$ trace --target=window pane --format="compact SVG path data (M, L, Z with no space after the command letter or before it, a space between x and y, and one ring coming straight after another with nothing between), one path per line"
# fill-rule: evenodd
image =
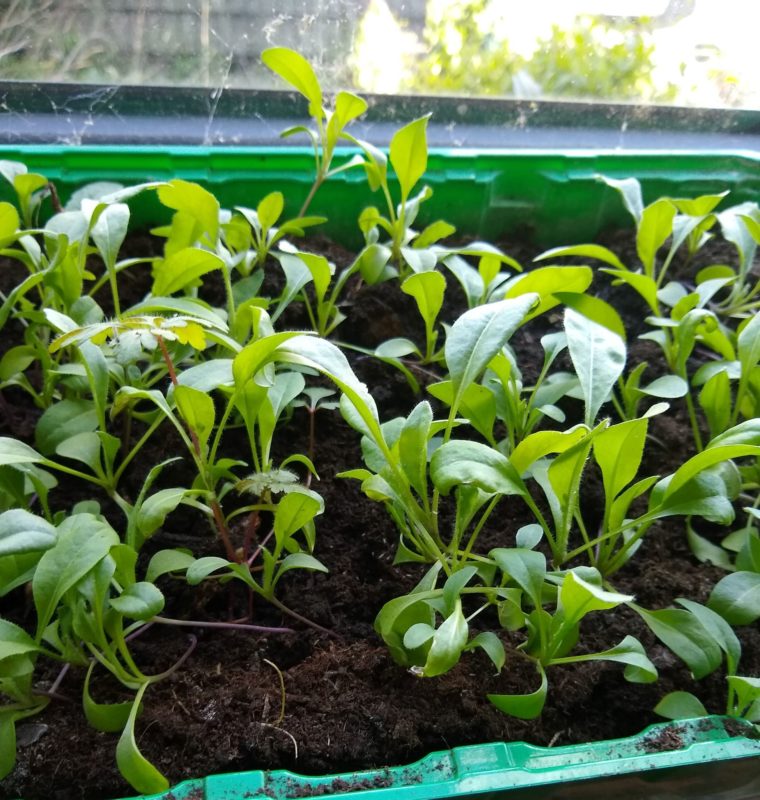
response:
M509 0L145 0L0 0L0 79L122 84L179 85L243 88L283 88L261 64L260 51L269 46L292 46L313 62L325 87L389 93L433 93L537 99L591 99L614 102L760 108L760 88L753 78L755 55L753 45L760 13L747 0L534 0L528 3Z

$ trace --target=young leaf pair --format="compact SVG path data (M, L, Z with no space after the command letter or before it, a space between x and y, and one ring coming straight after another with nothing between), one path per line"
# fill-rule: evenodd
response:
M530 659L540 678L539 688L530 694L488 694L489 700L503 712L524 719L533 719L541 714L548 692L547 668L559 665L592 660L615 661L626 665L626 679L637 682L650 682L656 680L657 672L637 640L628 635L616 646L598 653L571 655L580 637L580 623L588 613L611 609L634 598L603 590L598 572L588 568L561 573L547 573L545 557L541 553L525 548L497 548L478 566L468 566L448 577L442 588L436 588L440 565L434 566L411 593L386 603L376 619L375 626L395 660L422 677L437 676L451 669L466 651L482 648L499 672L516 657ZM525 629L528 638L508 652L501 638L492 631L482 631L470 639L469 623L487 609L496 607L503 632L510 633ZM478 606L465 618L464 604L475 600ZM483 585L468 585L476 579Z
M760 616L760 575L752 572L736 572L721 579L713 589L706 606L684 598L675 600L680 607L649 611L633 606L653 633L685 663L695 679L699 680L714 672L725 661L727 687L725 711L727 715L746 719L754 723L760 723L760 680L756 677L738 675L742 650L741 643L731 626L752 625ZM693 718L707 715L708 711L694 694L684 691L674 691L665 696L654 709L658 714L671 719Z

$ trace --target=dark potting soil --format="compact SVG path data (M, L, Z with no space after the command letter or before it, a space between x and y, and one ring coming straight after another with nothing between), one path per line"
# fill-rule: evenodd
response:
M325 514L318 518L316 556L330 569L328 574L293 572L280 584L279 598L289 607L330 631L331 635L299 624L265 603L256 602L252 621L259 625L292 627L293 633L263 634L154 626L133 642L136 660L147 673L165 670L186 650L191 633L198 641L188 661L172 676L149 689L137 729L138 746L172 782L224 771L285 768L307 774L337 773L409 763L432 751L497 740L557 745L630 736L659 719L652 710L662 696L676 688L696 693L711 712L721 713L725 703L725 679L719 672L695 683L682 663L654 639L635 613L625 607L586 618L579 647L588 652L608 649L628 634L639 637L661 674L658 683L645 685L626 683L619 664L591 663L551 668L549 699L540 719L525 722L503 715L488 702L486 693L531 692L539 682L533 667L512 652L500 676L482 653L467 654L448 675L421 680L393 662L372 626L383 603L413 588L425 567L392 565L397 533L382 507L363 497L356 482L334 478L339 471L362 465L358 437L334 411L317 411L315 461L321 479L314 487L325 497ZM45 713L18 724L18 765L0 789L0 798L40 799L111 798L133 794L118 773L114 757L117 735L101 733L88 726L81 709L82 670L71 669ZM677 596L704 602L723 571L698 563L689 550L682 521L676 518L653 525L636 557L614 578L617 590L634 594L641 605L654 609L669 606ZM365 288L353 284L349 317L338 330L339 339L369 348L392 336L421 337L414 301L390 285ZM190 587L166 577L160 584L167 597L167 616L214 621L237 617L248 610L248 598L241 587ZM689 455L690 432L683 410L676 405L674 415L652 419L645 474L669 472ZM407 412L416 399L400 373L389 366L349 352L354 367L377 400L382 420ZM196 555L220 553L207 524L180 508L145 548L145 557L164 547L188 546ZM0 393L0 433L32 440L37 413L17 389ZM514 531L530 520L521 502L506 497L480 540L483 549L514 545ZM527 325L512 341L527 378L537 361L538 338L560 319L551 315ZM173 438L165 431L149 443L143 464L135 464L124 479L124 494L136 494L149 467L172 453ZM307 450L308 414L299 408L277 437L278 457ZM624 292L630 336L631 358L648 360L655 371L655 348L634 340L642 321L631 292ZM760 631L741 628L743 674L760 675ZM20 623L34 619L30 594L20 589L0 602L0 613ZM60 509L91 496L78 485L62 479L50 499ZM103 702L128 698L120 687L102 674L93 682L93 695ZM191 478L187 465L168 465L162 485L178 485ZM132 277L133 294L125 303L138 301L151 284L147 267ZM466 308L454 285L449 294L444 318L451 321ZM598 503L598 487L590 470L591 496L583 501L590 510ZM40 688L48 688L57 675L53 666L40 673ZM118 530L120 516L102 497L104 510ZM476 624L498 630L496 619L483 614ZM296 306L287 320L294 327L304 324ZM425 369L416 375L423 385L437 378ZM650 746L668 749L679 746L670 739ZM601 282L600 294L622 291ZM509 647L519 644L519 635L504 636ZM704 536L720 535L705 525ZM229 454L244 457L231 443ZM348 257L333 249L330 258Z

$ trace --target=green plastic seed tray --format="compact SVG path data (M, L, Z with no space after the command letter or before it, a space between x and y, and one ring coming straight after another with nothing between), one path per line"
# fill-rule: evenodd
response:
M427 800L471 797L511 800L579 800L590 798L629 800L756 800L760 795L760 736L750 724L727 718L709 717L695 720L657 724L630 738L552 748L538 747L520 742L467 746L430 754L413 765L318 777L305 777L286 771L257 771L213 776L185 782L165 793L151 796L150 800L285 800L336 795L367 800Z
M546 247L590 240L604 229L629 222L616 192L596 180L599 174L615 178L636 177L641 181L647 198L704 194L730 187L733 205L760 196L760 154L742 151L709 152L609 151L454 150L431 150L424 181L435 192L423 211L429 220L443 218L455 225L461 233L494 241L514 234ZM265 193L278 188L287 197L289 213L297 212L313 181L313 153L302 147L198 147L20 145L0 147L0 159L17 160L51 178L64 202L81 185L96 181L117 181L125 184L176 177L199 182L212 190L226 208L238 205L254 206ZM354 168L335 176L322 186L309 213L327 213L330 219L323 231L350 246L359 242L358 215L364 206L377 201L367 188L363 171ZM167 213L149 192L131 202L133 225L146 227L162 223Z

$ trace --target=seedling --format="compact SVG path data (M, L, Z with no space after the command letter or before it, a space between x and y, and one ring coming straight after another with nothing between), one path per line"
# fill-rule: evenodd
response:
M265 50L262 54L263 63L307 99L309 114L315 124L316 130L298 126L285 130L281 135L287 137L297 134L306 134L313 145L316 173L314 181L297 217L303 218L317 191L326 179L361 163L360 159L353 159L337 167L332 167L336 147L345 135L345 128L367 110L367 102L350 92L340 91L336 97L334 110L325 108L321 86L310 64L298 53L287 48L279 47Z
M540 686L535 692L525 695L490 694L488 699L503 712L524 719L533 719L541 714L548 692L547 670L551 667L582 661L600 660L615 661L626 665L625 677L633 682L650 682L656 680L657 672L638 640L628 635L616 646L606 651L589 654L571 654L579 638L581 621L588 613L612 609L634 598L602 589L600 575L593 570L574 570L564 573L547 573L545 556L528 548L498 548L489 553L490 565L469 566L448 578L441 589L435 588L439 567L433 567L411 594L389 601L376 618L375 626L397 661L422 677L434 677L450 670L466 651L482 647L498 671L509 666L510 657L526 657L534 664L540 679ZM498 610L499 622L506 633L526 629L528 639L507 651L501 638L491 631L482 632L470 639L469 622L494 604ZM467 618L464 614L464 601L481 597L479 606ZM484 585L467 585L474 580L485 581ZM554 605L553 614L545 608Z

